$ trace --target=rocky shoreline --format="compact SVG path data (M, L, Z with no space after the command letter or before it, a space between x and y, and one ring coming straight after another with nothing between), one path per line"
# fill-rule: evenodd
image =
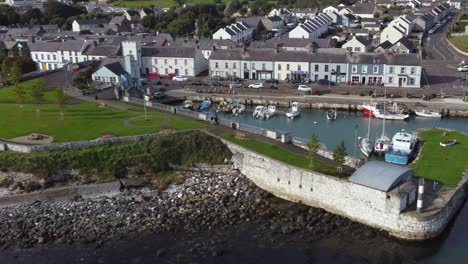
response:
M179 185L174 185L163 191L154 191L147 189L125 191L113 197L101 197L85 199L78 197L71 201L56 203L38 203L0 209L0 243L7 247L11 244L26 247L44 243L102 242L108 240L129 239L143 235L167 231L186 231L195 232L257 221L262 223L260 228L284 234L301 230L316 235L317 239L339 229L349 233L358 227L367 229L355 236L375 237L375 231L358 224L319 209L298 205L287 210L281 208L281 202L256 186L244 176L235 170L230 173L192 171L186 181Z

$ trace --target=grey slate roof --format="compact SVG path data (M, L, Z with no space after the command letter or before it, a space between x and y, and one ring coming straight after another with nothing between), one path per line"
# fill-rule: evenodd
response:
M51 42L38 41L34 42L31 42L29 46L31 51L50 52L55 52L59 49L62 44L61 42Z
M390 41L386 40L386 41L380 44L379 47L380 47L386 50L391 48L393 45Z
M388 192L398 186L400 183L408 181L412 177L413 170L406 167L388 163L381 161L371 161L366 163L356 171L352 175L349 180L354 183L358 184L382 191Z
M409 49L410 50L414 49L413 48L413 44L408 38L404 37L400 39L397 43L399 42L401 45Z
M63 42L62 42L58 50L63 51L80 51L84 44L84 41L80 40L67 40Z
M242 54L242 51L238 49L229 49L227 50L216 50L212 52L210 56L210 60L240 60L242 57L241 52Z
M124 68L120 62L114 62L112 63L106 64L102 66L108 69L115 74L119 76L122 74L127 73Z
M115 16L110 20L109 24L114 24L121 25L126 19L126 17L122 15L120 16Z
M120 54L120 50L121 50L119 45L91 45L91 46L87 48L84 54L90 56L98 56L111 57L115 57Z
M418 54L414 53L410 53L408 54L389 54L387 64L392 65L406 65L411 66L416 65L420 65L420 58Z
M371 41L369 41L369 39L367 37L363 36L357 36L355 37L357 41L358 41L365 46L366 46L366 47L371 45Z
M196 53L196 49L195 48L187 47L142 47L142 56L149 57L164 57L185 58L194 58Z
M106 24L108 23L107 19L103 18L97 18L93 19L88 19L76 20L78 24L83 25L101 24Z

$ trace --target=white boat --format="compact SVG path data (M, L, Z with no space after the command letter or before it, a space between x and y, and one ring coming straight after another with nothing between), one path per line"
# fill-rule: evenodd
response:
M373 113L376 118L390 120L405 120L409 118L410 117L409 114L395 114L380 110L373 111L375 112Z
M385 161L392 163L404 165L408 164L414 153L415 148L418 140L414 134L410 134L406 132L402 131L403 132L397 132L392 139L392 145L388 149L385 155Z
M360 150L364 156L369 157L369 155L373 152L374 148L372 141L369 138L365 137L367 138L363 138L360 145L359 146Z
M275 114L276 110L276 106L274 105L268 105L267 109L265 113L265 118L268 119L270 118Z
M194 105L192 101L191 100L187 100L183 102L183 108L188 109L192 109Z
M236 115L241 114L243 113L246 107L244 106L246 105L240 104L234 104L232 110L232 114Z
M421 117L436 118L440 118L443 116L440 113L427 111L428 110L424 110L422 111L415 111L415 113L416 115Z
M382 133L381 137L377 139L374 145L374 152L378 153L376 154L381 154L386 152L388 148L391 144L391 140L385 135L385 126L386 118L385 114L383 119L382 126ZM383 111L385 112L386 110L386 97L384 97ZM385 93L386 95L386 90Z
M265 114L267 111L267 107L266 107L262 105L258 105L260 106L256 106L253 113L253 117L257 118L258 119L263 119L265 118Z
M292 105L291 109L286 113L286 116L289 118L293 119L298 116L300 115L300 111L299 104L298 102L293 102Z
M337 117L337 111L335 110L328 110L326 114L327 119L330 120L335 120Z
M449 140L441 142L440 141L440 146L446 147L447 146L451 146L457 144L457 140L455 139L451 139L453 140Z

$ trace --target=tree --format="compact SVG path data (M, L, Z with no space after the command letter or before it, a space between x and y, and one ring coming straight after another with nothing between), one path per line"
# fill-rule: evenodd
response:
M2 63L1 67L1 71L0 71L2 82L4 85L8 83L9 67L7 64L7 63L5 59Z
M22 76L22 72L21 68L18 63L13 63L13 64L10 70L11 80L12 80L14 85L18 87L21 80Z
M29 92L34 101L35 104L38 105L44 100L44 89L45 81L42 79L39 80L33 84Z
M334 160L342 164L345 162L345 157L348 155L346 149L345 144L343 139L340 144L335 148L333 155Z
M320 147L320 143L317 136L316 136L314 132L313 134L312 132L310 141L307 144L307 146L309 150L308 154L310 162L310 168L314 168L315 160L316 159L315 156Z

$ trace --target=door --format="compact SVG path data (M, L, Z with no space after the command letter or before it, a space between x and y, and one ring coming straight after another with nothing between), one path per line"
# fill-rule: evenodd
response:
M175 75L178 76L179 76L179 69L175 69Z
M244 76L243 79L249 79L249 72L244 72Z
M362 78L362 84L365 84L366 82L366 78L364 75Z
M399 78L399 84L398 82L399 87L402 87L403 82L403 78Z
M256 74L254 73L252 73L252 79L255 80L256 80Z
M150 75L149 74L149 68L145 68L146 76Z

